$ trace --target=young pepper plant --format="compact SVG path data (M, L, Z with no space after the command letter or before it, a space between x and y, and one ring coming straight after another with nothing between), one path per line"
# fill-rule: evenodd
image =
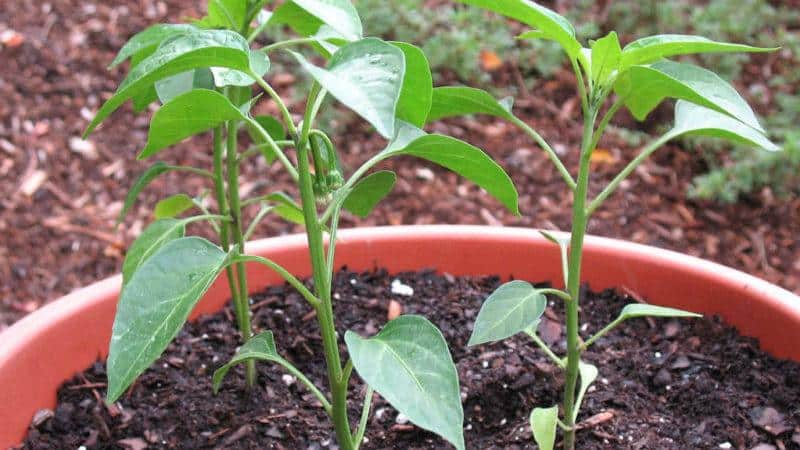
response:
M243 343L232 360L213 374L215 392L232 366L245 363L247 386L255 385L254 361L274 362L299 380L314 395L331 420L340 449L357 449L363 440L374 389L419 427L435 432L459 449L464 449L462 406L456 369L440 330L422 316L406 315L389 322L376 336L367 339L348 330L344 337L350 359L341 354L334 316L332 289L337 230L342 209L364 217L391 191L396 179L391 171L370 171L378 163L394 156L411 155L436 163L478 184L517 214L517 192L507 174L481 150L454 138L423 132L433 101L432 75L424 54L413 45L365 37L356 10L348 0L295 0L284 2L272 12L263 11L266 1L211 0L207 17L190 24L156 25L137 34L123 47L113 65L131 59L129 74L88 125L87 134L129 99L139 111L158 99L163 104L152 116L147 142L138 159L147 159L190 136L210 131L213 138L211 169L154 163L134 185L119 217L121 221L139 194L154 178L173 170L207 178L216 201L216 211L209 211L201 199L182 194L162 200L156 207L156 221L149 225L129 249L123 268L123 283L109 349L107 401L114 402L163 352L213 281L225 270ZM317 314L327 369L327 391L316 384L280 354L270 330L256 334L251 324L245 264L263 264L276 272L298 291ZM261 219L271 212L305 227L312 270L313 288L309 288L276 262L246 253L245 243ZM328 95L359 115L389 143L346 178L332 138L313 125ZM313 81L302 118L298 120L265 77L270 69L270 54L287 50ZM239 189L240 167L255 156L281 164L298 186L299 202L280 192L244 199ZM347 414L347 394L354 368L368 386L359 423L352 427ZM291 26L300 36L254 49L255 38L273 25ZM186 225L209 221L218 234L219 244L185 234ZM253 106L262 96L252 96L255 86L279 109L278 117L252 115ZM328 62L321 67L292 49L310 45ZM251 223L245 225L243 208L260 206ZM254 145L240 149L241 131L249 132ZM194 207L202 214L177 218Z
M681 55L716 52L761 52L773 50L712 41L702 37L683 35L658 35L637 40L622 48L615 31L585 47L576 39L573 26L563 17L553 11L528 0L460 0L461 3L477 6L519 21L535 29L520 35L520 39L549 39L557 42L567 54L575 74L583 112L583 132L577 178L573 177L558 155L542 136L512 113L509 101L497 101L484 91L463 87L435 88L429 120L466 114L488 114L507 120L516 125L546 152L574 196L571 233L566 238L542 231L543 236L560 247L565 289L539 289L524 281L512 281L503 285L487 298L477 317L469 346L501 340L520 333L527 334L566 375L561 410L556 406L534 409L530 417L534 437L540 448L548 450L554 448L557 428L562 429L564 449L575 448L576 421L583 396L598 374L597 368L581 360L581 354L602 336L626 320L644 316L667 317L694 317L698 315L679 310L649 305L632 304L625 307L617 319L584 341L579 334L579 313L582 253L587 224L591 216L633 171L649 156L668 141L684 135L701 135L727 139L774 151L779 150L767 137L751 108L732 87L713 72L697 66L666 59ZM646 146L593 200L589 198L591 156L608 125L621 108L626 107L637 120L644 120L653 109L668 98L676 99L674 127ZM558 356L537 336L537 326L546 306L546 295L565 301L567 357Z

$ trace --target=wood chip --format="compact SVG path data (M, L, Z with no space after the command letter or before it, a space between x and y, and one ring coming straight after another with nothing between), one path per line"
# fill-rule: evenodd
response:
M401 304L395 300L391 300L388 307L387 318L390 321L395 319L402 314L403 308Z
M614 411L608 410L610 411L604 411L594 415L579 423L576 427L578 429L587 429L595 427L611 420L615 417Z
M31 197L41 186L47 179L47 173L42 170L34 170L31 174L27 175L20 185L19 190L21 192L28 197Z

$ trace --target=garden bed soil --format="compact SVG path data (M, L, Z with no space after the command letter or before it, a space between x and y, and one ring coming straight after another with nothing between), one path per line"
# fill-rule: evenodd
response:
M584 357L600 368L600 376L583 403L578 449L800 449L800 364L778 360L760 351L756 340L742 336L716 318L688 320L634 319L598 341ZM79 448L104 449L183 448L292 449L336 448L328 419L307 391L273 365L259 363L259 384L251 393L244 392L241 366L230 373L217 397L211 395L211 372L229 359L238 342L230 308L187 325L164 355L114 407L102 402L106 382L103 362L98 362L60 387L56 410L38 412L23 449ZM564 378L531 342L521 337L470 349L465 346L482 300L500 284L497 277L473 278L436 275L431 270L392 276L382 271L354 273L343 270L335 276L336 310L339 330L352 329L363 335L374 335L386 321L389 310L425 315L442 330L458 367L464 404L467 447L471 449L534 449L527 418L532 407L557 403ZM317 323L304 300L289 287L277 286L253 296L254 322L258 330L273 330L279 351L320 385L324 385L324 367ZM445 449L443 440L404 421L377 395L368 429L366 449ZM610 290L596 293L587 290L583 302L584 338L614 319L624 305L636 301L637 294L620 295ZM551 301L541 331L559 354L564 350L560 303ZM351 385L351 419L355 423L364 389L356 375ZM411 297L392 294L391 283L397 279L414 289Z
M77 0L53 0L46 2L0 2L0 32L11 30L19 37L0 49L0 164L0 286L0 330L47 302L119 271L126 247L152 218L152 207L158 200L176 193L199 194L208 187L195 177L167 174L147 188L119 231L113 225L129 187L149 163L134 160L146 141L148 115L134 115L128 105L119 110L83 144L78 139L101 102L109 97L125 74L125 68L105 69L127 38L149 25L202 15L195 0L116 0L112 2L84 2ZM670 144L640 167L589 223L589 232L675 250L715 261L760 277L795 292L800 292L800 198L778 199L766 188L733 205L685 199L692 178L707 169L702 148L685 149ZM392 194L365 221L345 214L342 226L448 223L503 225L569 230L571 197L546 155L512 126L489 118L451 120L434 126L431 131L449 134L483 148L510 173L520 191L521 218L501 209L495 201L459 177L413 158L388 161L383 168L398 171L398 182ZM528 95L517 95L515 112L545 136L574 170L580 138L579 107L571 74L564 69L551 80L538 80ZM339 113L336 126L342 161L351 170L385 145L362 121L348 121ZM590 187L593 196L637 153L637 146L623 138L624 131L612 130L601 143ZM278 190L295 193L292 181L277 164L269 168L255 159L243 165L243 195L259 195ZM210 167L209 138L199 138L159 154L167 163ZM779 58L755 55L744 71L751 79L763 79L763 72L781 73ZM299 230L270 216L254 237L273 236ZM271 82L288 98L298 98L290 74L276 70ZM659 109L652 122L642 125L621 116L620 126L654 132L653 124L671 121L671 114ZM496 86L515 86L513 63L493 74ZM755 101L761 114L773 108ZM265 101L259 113L275 113ZM294 112L302 112L303 102L291 104ZM244 212L252 218L258 208Z

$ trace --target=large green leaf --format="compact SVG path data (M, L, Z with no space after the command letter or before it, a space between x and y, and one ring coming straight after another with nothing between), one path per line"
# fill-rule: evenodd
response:
M598 40L592 45L591 52L591 71L594 82L600 85L605 85L618 72L620 65L622 50L616 32L612 31L606 36Z
M700 36L666 34L642 38L632 42L625 47L622 54L622 69L635 65L646 64L670 57L680 55L703 53L755 52L767 52L776 50L769 48L761 48L738 44L717 42Z
M347 195L342 204L345 209L362 218L366 218L379 202L391 192L396 180L396 175L390 171L378 171L366 177L358 182Z
M539 320L544 312L547 304L546 297L537 290L528 282L516 280L504 284L492 293L482 305L475 323L468 345L472 346L504 339L510 337L527 329Z
M198 30L194 26L186 24L157 24L151 26L131 37L119 52L109 68L112 68L142 52L147 52L152 53L165 39Z
M326 69L315 66L298 53L294 53L301 66L323 87L334 97L373 125L380 134L387 138L394 136L395 116L405 73L405 56L399 48L376 38L367 38L343 46L332 57Z
M279 363L286 361L278 354L272 331L265 331L251 338L242 346L237 351L233 358L226 364L215 371L212 378L212 385L214 393L218 392L223 380L232 367L250 360L258 360Z
M211 71L213 75L214 84L218 87L235 86L244 87L253 85L256 81L249 75L238 70L222 67L211 67ZM269 70L271 64L267 55L263 52L255 50L250 52L250 69L257 75L263 77Z
M530 419L530 425L536 442L540 450L553 450L555 444L558 415L558 405L547 408L536 408L531 412Z
M147 158L170 146L198 133L211 129L226 121L233 120L244 120L246 116L223 95L215 91L203 89L196 89L179 96L163 106L154 114L150 124L147 144L138 156L139 159Z
M547 8L528 0L458 0L459 2L480 7L519 21L535 28L541 32L542 36L558 42L572 59L578 58L582 45L576 40L574 28L566 18Z
M236 33L225 30L199 30L181 35L160 46L155 52L134 67L115 93L101 108L85 132L85 136L89 134L107 117L129 99L151 89L155 81L193 69L203 67L226 67L243 71L249 71L249 48L246 39Z
M132 243L127 252L122 266L123 286L129 281L139 266L157 250L170 241L183 237L185 233L185 222L174 219L162 219L154 222L144 229L138 238Z
M616 320L621 321L635 318L648 317L673 318L692 318L703 317L699 314L693 313L677 309L646 304L634 303L625 306Z
M156 162L142 173L142 174L133 185L126 195L122 209L118 215L116 222L118 224L122 222L133 205L141 191L155 179L159 176L171 170L174 170L173 167L163 162Z
M410 44L399 42L391 42L404 52L406 66L405 75L396 111L397 118L419 127L424 126L431 107L433 86L432 74L427 58L421 49Z
M133 381L157 359L180 330L194 306L210 286L225 265L228 257L221 249L208 241L197 237L185 237L170 241L142 263L122 290L113 327L107 364L108 378L107 400L112 403L119 398Z
M753 145L769 151L780 151L779 147L773 143L762 133L722 113L685 101L677 101L675 109L675 126L670 132L673 138L682 135L693 135L720 138L748 145Z
M238 32L244 29L247 12L247 2L243 0L210 0L208 3L208 15L195 23L198 25L207 28L223 28Z
M195 206L193 199L189 196L181 193L182 194L176 194L159 201L154 209L154 215L155 219L173 218Z
M751 108L732 86L713 72L694 65L664 60L647 66L633 66L619 78L615 88L620 96L624 99L626 105L638 120L644 120L648 114L666 98L683 99L729 115L758 130L764 131Z
M288 25L304 36L310 36L318 32L321 24L326 24L348 41L354 41L363 38L363 28L357 11L350 0L291 0L278 8L272 18L275 23L282 23ZM300 12L306 12L310 18Z
M463 411L461 403L458 375L444 338L439 330L424 317L406 314L390 322L376 336L366 339L349 330L344 336L355 369L365 382L379 393L396 409L418 426L438 434L460 450L464 450L463 425Z
M155 87L158 98L162 104L166 104L180 95L195 89L214 89L215 85L213 75L210 69L206 68L198 68L165 78L156 82Z
M407 145L403 145L396 141L392 143L383 152L384 158L401 155L415 156L438 164L466 178L484 189L509 209L512 213L519 214L518 203L518 193L510 178L502 168L480 149L457 139L448 136L438 135L425 135L411 140Z
M487 92L476 88L464 87L438 87L433 90L432 106L427 118L428 123L445 118L474 114L485 114L509 120L513 119L510 109Z

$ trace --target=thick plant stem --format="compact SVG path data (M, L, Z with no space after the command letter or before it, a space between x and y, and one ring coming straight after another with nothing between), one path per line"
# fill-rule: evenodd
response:
M345 377L342 368L333 316L332 301L329 288L331 281L328 276L322 231L318 216L308 157L308 145L303 145L297 149L299 182L309 249L311 258L315 293L322 302L317 309L317 317L321 332L331 394L332 418L339 447L343 450L353 450L354 446L347 414L347 386L349 377Z
M592 151L591 144L593 140L593 128L597 112L590 107L589 113L585 118L583 141L581 147L580 165L573 207L573 215L568 272L568 291L572 300L566 302L567 355L566 378L564 396L564 416L566 428L564 435L564 450L571 450L575 449L575 418L574 410L576 406L575 397L579 371L579 366L581 350L578 333L579 329L579 309L581 274L582 251L588 219L586 204L588 190L590 159Z
M242 224L241 204L238 187L239 165L237 150L237 124L234 120L228 123L226 160L227 164L229 208L233 221L231 225L232 236L240 254L245 254L245 245ZM237 314L237 319L242 338L245 343L252 337L252 332L248 298L247 276L244 262L238 262L236 266L236 274L238 282L238 295L234 298ZM252 359L246 362L246 385L248 389L255 385L256 378L255 363Z

